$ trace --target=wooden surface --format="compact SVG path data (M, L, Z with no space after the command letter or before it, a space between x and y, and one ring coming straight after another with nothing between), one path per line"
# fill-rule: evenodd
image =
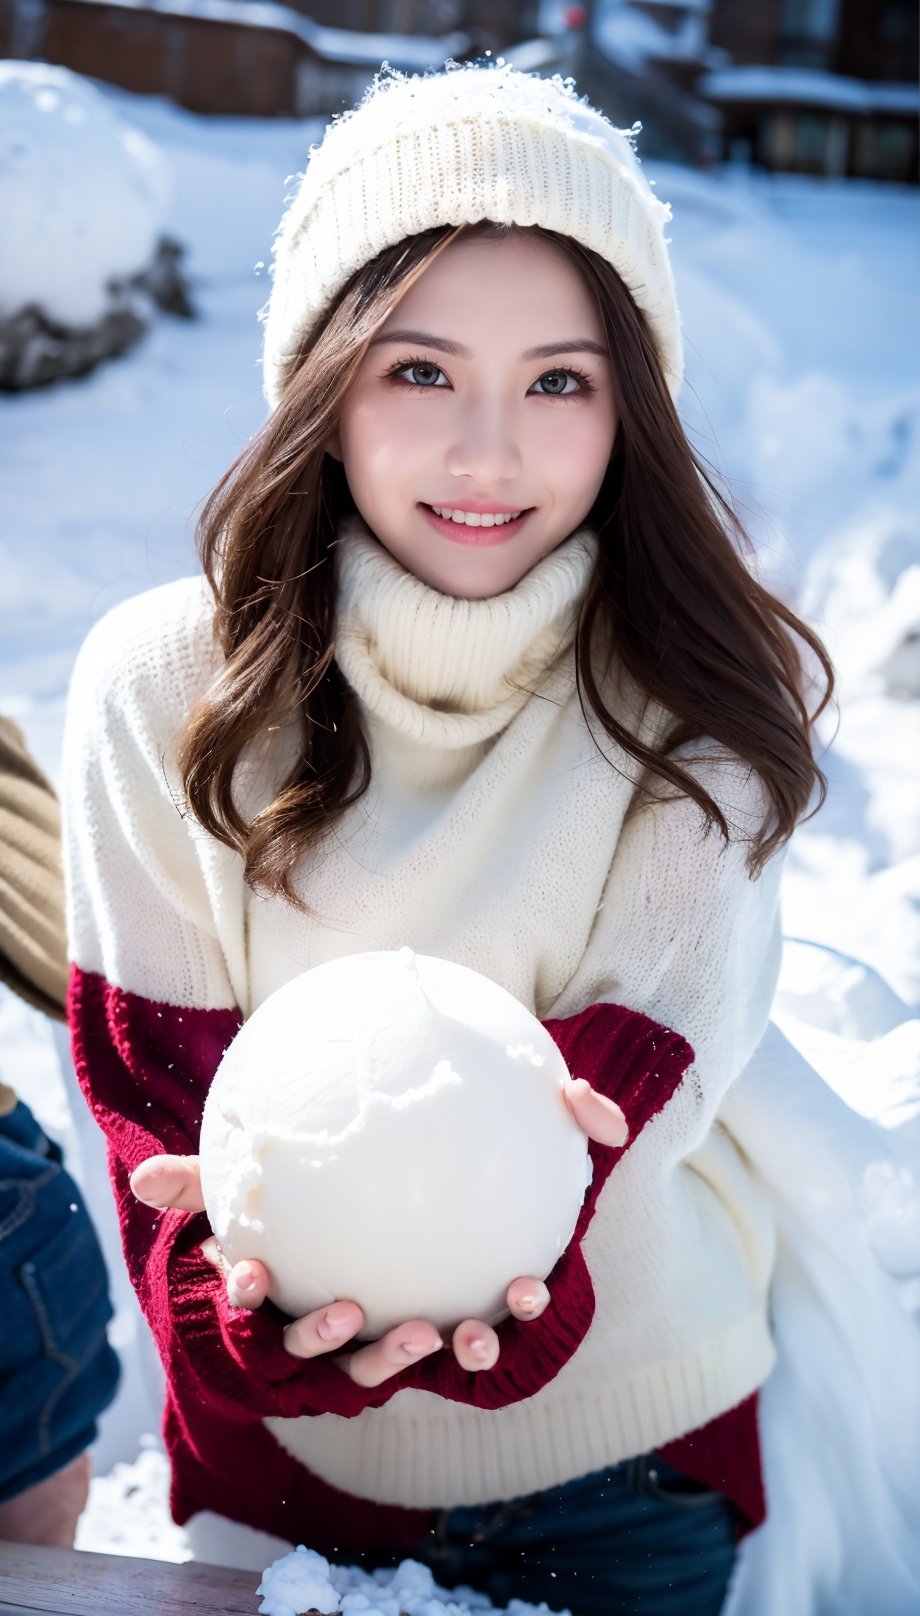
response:
M41 1616L196 1616L256 1616L261 1602L256 1592L260 1574L189 1562L177 1564L162 1561L0 1542L0 1616L23 1611Z

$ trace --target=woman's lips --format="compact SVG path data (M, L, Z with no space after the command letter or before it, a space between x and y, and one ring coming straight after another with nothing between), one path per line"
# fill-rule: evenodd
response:
M441 535L461 545L477 547L491 547L501 544L518 534L534 508L523 510L519 516L510 521L492 526L473 526L440 516L428 504L420 503L420 508L433 526Z

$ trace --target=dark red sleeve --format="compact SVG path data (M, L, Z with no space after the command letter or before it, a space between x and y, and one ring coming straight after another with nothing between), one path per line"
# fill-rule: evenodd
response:
M95 1117L105 1133L127 1268L160 1351L174 1398L180 1406L191 1396L225 1417L251 1418L331 1412L352 1416L368 1405L371 1394L356 1386L332 1360L302 1361L285 1351L281 1333L286 1319L269 1303L254 1312L230 1307L222 1275L201 1255L200 1244L209 1232L205 1215L155 1210L140 1203L130 1191L129 1175L144 1159L161 1152L196 1155L205 1096L224 1052L241 1024L240 1011L181 1008L130 993L74 966L71 974L68 1009L76 1074Z
M551 1303L538 1321L507 1320L499 1327L502 1354L494 1370L476 1375L462 1370L450 1352L439 1352L370 1391L356 1386L330 1356L305 1363L286 1352L281 1335L285 1319L270 1303L253 1312L229 1306L223 1277L200 1255L200 1244L209 1231L205 1215L155 1211L140 1204L129 1191L128 1176L140 1162L159 1152L196 1153L204 1098L222 1055L242 1021L238 1010L181 1009L133 995L74 967L69 998L75 1065L86 1097L107 1138L127 1264L179 1404L192 1395L226 1417L249 1419L331 1412L348 1417L385 1403L399 1390L412 1386L487 1410L502 1407L531 1396L551 1380L584 1339L594 1314L594 1291L580 1245L605 1182L650 1118L669 1101L694 1054L685 1040L642 1015L614 1005L597 1005L574 1017L545 1023L574 1076L585 1078L622 1107L630 1127L629 1140L621 1149L592 1144L593 1179L572 1241L548 1279Z
M171 1509L180 1525L204 1508L296 1542L309 1521L311 1539L324 1554L411 1548L428 1529L428 1513L355 1499L326 1484L285 1453L261 1422L265 1415L321 1412L323 1387L328 1383L357 1411L365 1395L332 1363L307 1364L286 1353L281 1340L282 1317L269 1305L251 1314L228 1307L223 1279L197 1250L208 1228L203 1215L153 1211L136 1200L127 1183L132 1170L153 1153L196 1153L204 1098L223 1053L242 1021L237 1010L202 1011L158 1004L110 986L101 976L72 970L68 1006L76 1070L88 1103L105 1133L128 1269L163 1360L167 1381L163 1431L171 1463Z

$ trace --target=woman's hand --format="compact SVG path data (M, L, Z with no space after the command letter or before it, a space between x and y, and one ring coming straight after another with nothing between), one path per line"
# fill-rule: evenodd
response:
M338 1360L339 1365L357 1384L370 1389L445 1345L435 1326L425 1320L411 1320ZM196 1212L204 1210L197 1156L158 1155L142 1163L131 1176L131 1189L138 1199L150 1206ZM343 1348L364 1325L364 1315L357 1303L340 1299L291 1322L284 1331L285 1347L293 1356L308 1359ZM620 1146L629 1132L621 1109L581 1078L567 1085L562 1094L572 1117L590 1138L601 1144ZM202 1254L226 1275L227 1291L231 1305L255 1310L267 1297L270 1281L269 1272L259 1260L244 1260L229 1268L213 1234L201 1245ZM461 1368L474 1372L494 1367L501 1348L496 1330L481 1320L466 1319L452 1332L451 1347ZM510 1283L506 1297L509 1312L521 1322L539 1318L549 1302L549 1292L543 1280L521 1276Z
M337 1360L353 1381L366 1388L374 1387L445 1345L437 1329L428 1321L414 1319L385 1333L382 1337ZM197 1157L160 1155L143 1162L131 1176L131 1191L147 1205L195 1212L204 1210ZM308 1359L343 1348L365 1324L363 1310L353 1301L339 1300L293 1321L284 1331L285 1346L293 1356ZM267 1297L270 1281L268 1269L258 1260L244 1260L229 1268L213 1234L201 1246L202 1254L226 1275L228 1297L232 1305L255 1310ZM464 1320L452 1333L451 1346L462 1368L473 1371L491 1368L500 1354L497 1332L482 1321ZM538 1318L548 1303L549 1293L542 1280L517 1279L508 1287L507 1304L514 1316L522 1320Z
M630 1131L624 1114L616 1103L594 1089L584 1078L571 1080L563 1089L563 1097L569 1112L591 1141L607 1146L620 1147L625 1143Z

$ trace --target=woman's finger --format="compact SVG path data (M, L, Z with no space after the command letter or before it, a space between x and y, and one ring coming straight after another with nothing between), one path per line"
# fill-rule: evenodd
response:
M629 1128L621 1108L614 1102L594 1089L585 1079L574 1079L563 1087L562 1093L567 1107L574 1119L591 1140L604 1145L619 1147L625 1143L629 1135Z
M500 1351L499 1339L494 1329L480 1320L463 1320L453 1332L452 1347L458 1362L463 1369L475 1372L492 1368L498 1359Z
M201 1244L199 1249L203 1257L214 1266L227 1275L231 1271L215 1236L211 1233Z
M440 1348L443 1342L436 1328L428 1321L414 1320L390 1330L380 1339L361 1348L342 1361L342 1367L358 1385L368 1388L376 1387L398 1372Z
M267 1268L257 1260L243 1260L234 1265L227 1276L227 1294L231 1305L252 1310L260 1306L268 1294L270 1278Z
M135 1169L130 1178L130 1186L135 1196L146 1205L195 1212L204 1210L204 1202L202 1197L198 1157L161 1154L147 1159Z
M522 1277L513 1281L507 1290L507 1304L513 1316L522 1321L533 1320L541 1316L550 1300L549 1290L543 1281L532 1277Z
M358 1305L349 1301L336 1301L306 1315L287 1326L284 1332L284 1343L288 1352L299 1358L309 1359L338 1349L358 1332L364 1324L364 1313Z

